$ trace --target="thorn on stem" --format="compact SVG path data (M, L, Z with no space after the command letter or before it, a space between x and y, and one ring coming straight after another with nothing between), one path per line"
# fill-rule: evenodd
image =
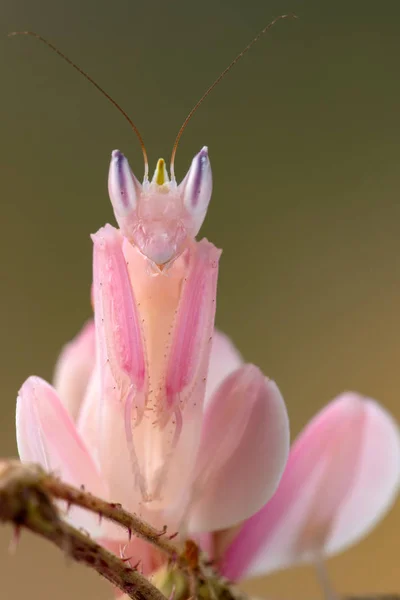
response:
M165 535L165 534L167 531L167 527L165 524L162 528L161 532L159 532L157 533L157 537L161 537L161 536Z
M141 563L141 559L139 559L137 563L131 568L136 571L137 571L139 566Z

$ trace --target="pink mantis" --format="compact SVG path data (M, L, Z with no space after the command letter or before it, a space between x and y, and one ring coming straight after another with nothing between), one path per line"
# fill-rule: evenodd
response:
M20 390L17 405L17 439L21 460L34 461L58 473L66 480L114 502L120 502L158 527L167 522L169 530L178 530L181 542L189 535L197 538L225 575L233 579L286 567L297 562L315 562L357 541L385 513L395 499L399 485L400 447L398 428L388 413L375 402L350 392L342 395L325 408L302 433L289 453L289 426L286 408L278 387L255 366L245 364L230 340L214 329L219 250L207 240L195 241L207 212L212 190L212 173L206 146L194 158L186 176L178 186L173 172L177 145L192 110L179 133L173 148L169 178L164 160L158 161L153 180L149 181L147 156L140 134L129 119L141 142L146 167L142 185L134 175L124 155L116 149L112 154L109 176L109 193L119 230L108 224L93 235L93 289L94 319L65 350L58 363L54 387L36 377L29 377ZM116 552L127 544L126 533L105 523L100 524L82 511L72 511L68 518ZM160 559L147 544L132 540L127 551L134 560L140 558L147 575L160 565ZM198 104L260 36L256 37L205 93Z

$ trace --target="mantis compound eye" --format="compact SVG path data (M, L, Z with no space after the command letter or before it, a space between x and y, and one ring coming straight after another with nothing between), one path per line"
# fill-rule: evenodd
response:
M122 230L122 223L127 217L132 216L136 210L142 187L132 172L128 162L124 155L118 150L113 150L112 155L108 180L108 187L110 199L113 206L115 217Z
M178 189L182 195L183 203L191 218L192 222L191 234L194 238L199 231L205 218L212 191L212 174L207 147L203 147L201 151L194 157L190 168L185 178L179 186Z

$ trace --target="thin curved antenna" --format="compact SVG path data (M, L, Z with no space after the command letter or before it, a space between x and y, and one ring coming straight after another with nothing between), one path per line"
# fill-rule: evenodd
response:
M171 154L170 167L171 179L175 179L174 170L174 164L177 148L181 137L187 125L197 110L211 92L229 72L234 66L251 48L263 35L279 21L288 18L299 18L293 13L288 13L290 14L281 15L276 18L260 31L254 39L243 49L221 73L217 78L210 86L188 114L179 131L175 140Z
M138 138L141 148L144 160L145 171L144 176L144 181L148 180L148 158L143 139L138 129L126 112L121 107L103 88L94 81L95 80L70 59L55 46L40 35L32 31L16 31L8 34L9 37L20 35L32 36L40 41L66 61L70 65L80 73L84 77L99 91L105 96L124 117L128 122Z

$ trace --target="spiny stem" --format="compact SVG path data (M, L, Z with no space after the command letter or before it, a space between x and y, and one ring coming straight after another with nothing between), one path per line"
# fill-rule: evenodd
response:
M49 494L55 498L65 500L68 505L75 505L86 509L97 514L102 518L107 519L116 523L127 530L130 538L133 535L138 536L159 549L182 568L188 568L188 563L184 556L180 554L177 548L168 537L165 526L162 531L158 531L150 525L143 521L138 517L123 509L120 504L110 503L95 496L82 489L78 489L63 482L59 479L52 475L45 473L42 477L41 482L43 487Z
M62 520L58 509L53 502L53 498L62 499L68 503L85 508L117 523L164 551L173 560L175 569L168 572L172 574L184 571L184 581L194 584L201 589L200 596L207 599L228 600L248 600L247 596L235 588L210 567L191 563L188 548L181 555L165 535L165 531L159 532L135 516L130 514L119 505L111 504L66 484L55 477L44 472L41 467L34 465L25 465L13 460L0 460L0 522L11 523L15 529L14 543L17 543L20 530L24 528L48 540L77 561L95 570L125 594L123 599L146 600L166 600L166 596L126 562L96 543L86 534L74 528ZM367 594L362 596L346 596L342 600L400 600L400 594ZM327 574L323 563L316 561L319 576L327 598L337 599L327 579ZM189 597L190 592L188 588L183 598ZM199 578L195 582L192 577Z
M182 552L170 541L178 534L174 533L168 537L166 527L159 531L136 516L125 510L120 504L110 503L92 495L83 489L78 489L63 482L58 478L50 474L42 472L41 485L54 498L66 501L68 505L78 506L88 510L123 527L128 531L129 537L135 535L143 539L165 554L169 558L170 562L184 573L189 582L204 583L210 588L215 585L220 589L224 589L225 600L242 600L243 597L230 586L223 583L221 577L213 568L205 566L201 561L193 563L190 550L195 546L197 551L199 550L194 542L186 540L185 546Z
M59 512L43 484L43 471L38 466L22 465L16 461L1 461L0 466L0 521L12 523L17 529L25 528L51 542L78 562L85 564L95 570L126 594L128 598L139 600L165 600L164 595L136 570L131 568L122 560L92 540L85 534L66 523L60 518Z

